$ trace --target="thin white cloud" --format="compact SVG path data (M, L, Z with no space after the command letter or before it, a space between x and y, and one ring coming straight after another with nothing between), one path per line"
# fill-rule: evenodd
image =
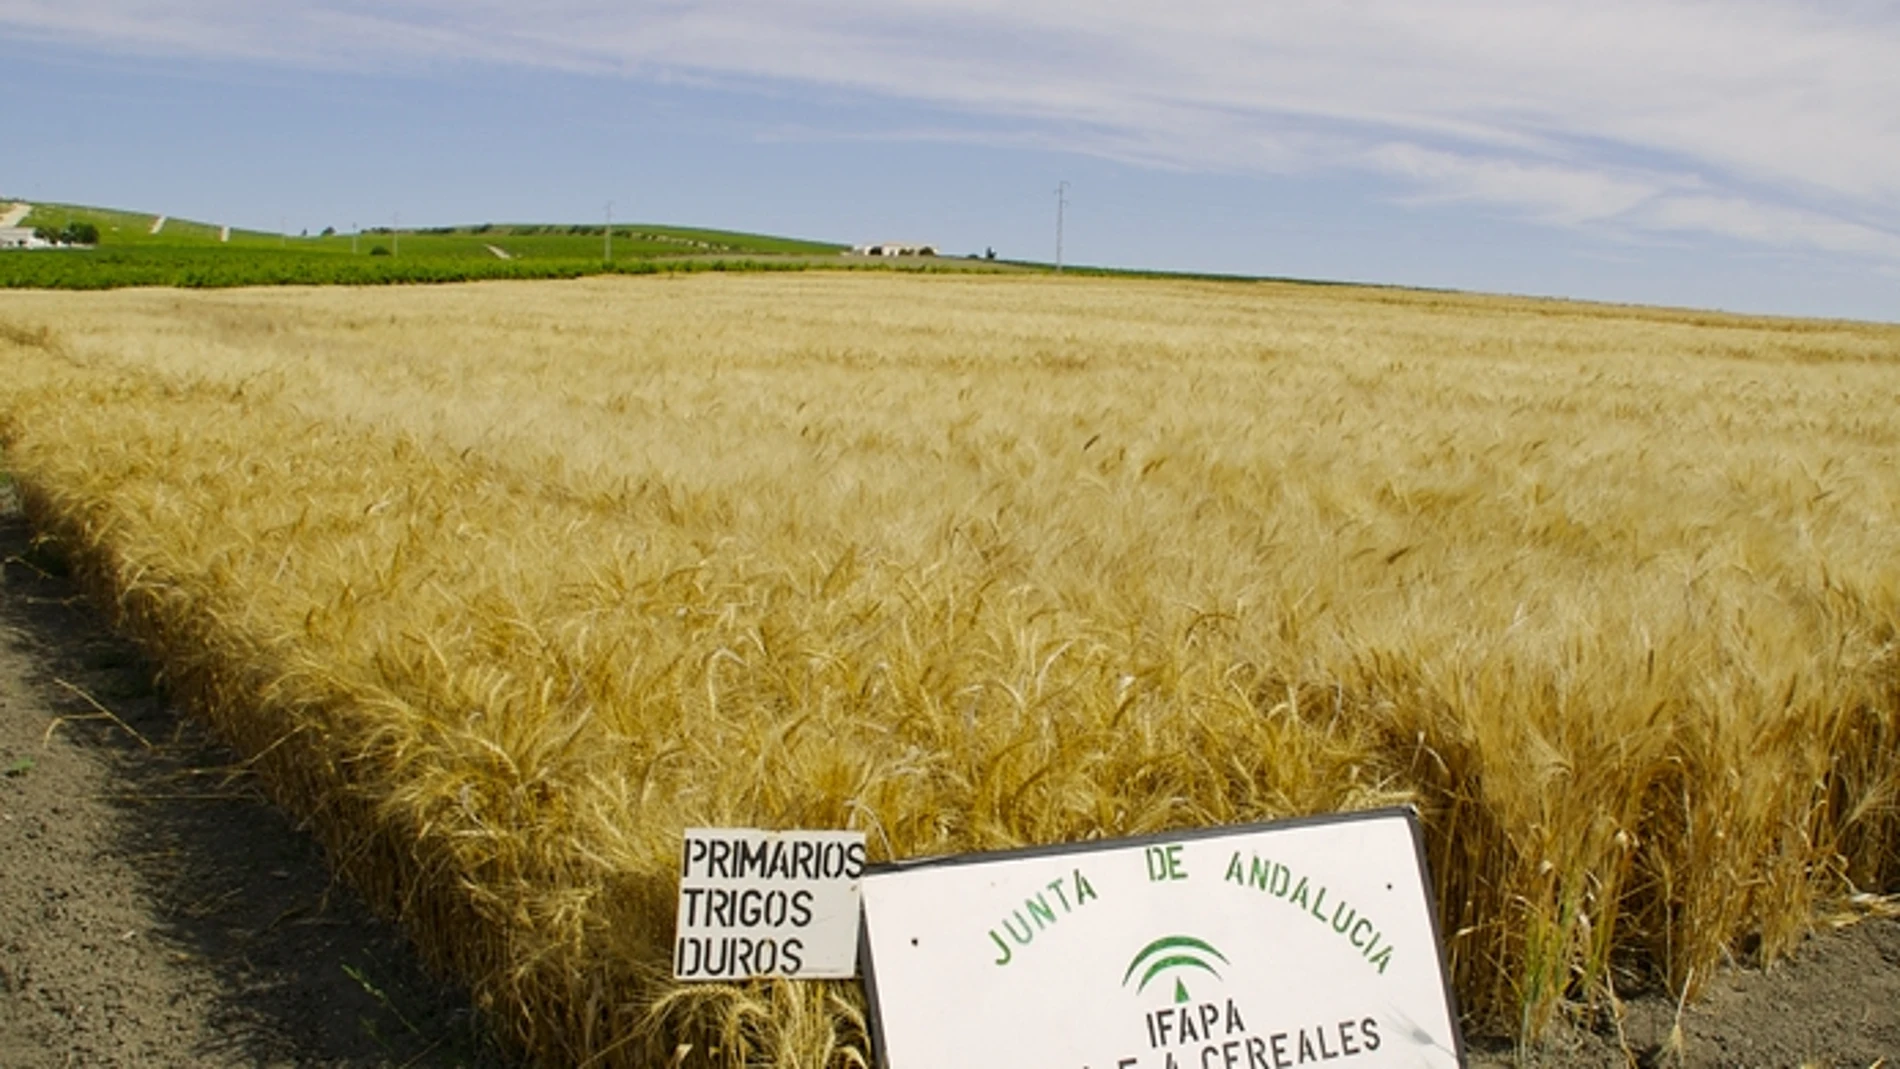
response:
M1368 164L1409 178L1423 190L1413 201L1465 201L1511 206L1547 223L1571 226L1599 223L1625 217L1669 188L1669 178L1602 166L1592 167L1439 151L1411 144L1387 144L1367 154Z
M1767 0L1171 0L552 0L529 5L499 0L169 0L0 0L0 32L106 48L317 66L375 68L422 61L504 63L621 75L806 86L917 102L970 122L943 135L1049 144L1163 167L1254 171L1356 169L1398 183L1411 199L1470 201L1558 225L1723 237L1888 259L1900 256L1900 16L1892 3Z
M1900 263L1900 235L1879 228L1797 208L1766 204L1740 197L1721 195L1676 194L1660 197L1644 206L1633 223L1648 230L1711 233L1768 245L1802 245L1825 251L1876 257Z

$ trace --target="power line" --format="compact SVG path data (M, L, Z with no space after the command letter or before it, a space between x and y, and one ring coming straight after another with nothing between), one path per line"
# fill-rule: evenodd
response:
M1055 271L1060 274L1063 264L1063 253L1064 219L1066 204L1066 196L1070 183L1066 180L1061 180L1056 188L1057 204Z

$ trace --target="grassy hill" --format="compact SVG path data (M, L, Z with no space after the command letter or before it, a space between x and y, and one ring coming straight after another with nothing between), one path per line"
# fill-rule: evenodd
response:
M603 225L498 224L290 236L214 225L148 214L77 205L36 204L21 225L59 229L70 223L91 223L100 233L97 247L0 254L0 287L96 289L146 285L201 287L284 284L433 282L489 278L557 278L616 271L767 269L805 267L811 257L832 257L845 249L841 245L746 233L634 223L614 225L609 264Z

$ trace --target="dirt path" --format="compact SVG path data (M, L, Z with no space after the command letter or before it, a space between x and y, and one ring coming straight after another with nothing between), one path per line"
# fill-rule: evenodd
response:
M332 885L320 851L261 796L231 755L169 709L133 648L105 633L53 559L35 549L0 477L0 847L0 1063L9 1068L159 1066L499 1066L507 1063L486 1044L465 997L429 978L394 930L369 915L349 891Z
M1473 1043L1471 1064L1479 1069L1525 1066L1543 1069L1615 1069L1680 1066L1686 1069L1864 1069L1900 1066L1900 918L1866 919L1845 929L1812 938L1796 955L1767 971L1736 968L1715 979L1702 1002L1679 1009L1672 999L1653 991L1626 1000L1619 1041L1616 1024L1608 1020L1590 1022L1591 1028L1560 1026L1550 1031L1538 1050L1520 1058L1512 1056L1504 1043ZM1671 1039L1679 1024L1680 1039Z
M10 1069L74 1066L502 1067L508 1063L487 1041L464 996L428 977L400 937L331 880L319 850L267 802L228 753L168 706L133 649L106 633L52 556L35 548L0 475L0 1063ZM1766 973L1739 969L1717 979L1708 998L1680 1016L1682 1058L1668 1055L1677 1007L1656 992L1629 999L1621 1026L1558 1027L1538 1050L1518 1059L1502 1041L1474 1041L1471 1064L1489 1069L1518 1065L1571 1069L1631 1066L1900 1066L1900 920L1887 916L1813 939L1797 956Z
M32 211L32 205L24 202L15 202L10 205L0 212L0 228L8 228L16 226Z

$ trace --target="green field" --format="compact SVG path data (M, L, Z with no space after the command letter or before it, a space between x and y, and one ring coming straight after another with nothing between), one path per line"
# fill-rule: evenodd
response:
M250 285L415 283L495 279L570 278L610 272L645 273L660 271L799 269L843 251L840 245L742 233L633 223L613 226L612 261L609 265L602 225L494 224L393 231L380 227L356 234L288 235L233 229L226 240L219 226L169 217L156 235L150 231L157 216L74 205L38 204L21 225L59 229L70 223L90 223L100 231L98 247L0 254L0 288L104 289L131 286L229 287Z

